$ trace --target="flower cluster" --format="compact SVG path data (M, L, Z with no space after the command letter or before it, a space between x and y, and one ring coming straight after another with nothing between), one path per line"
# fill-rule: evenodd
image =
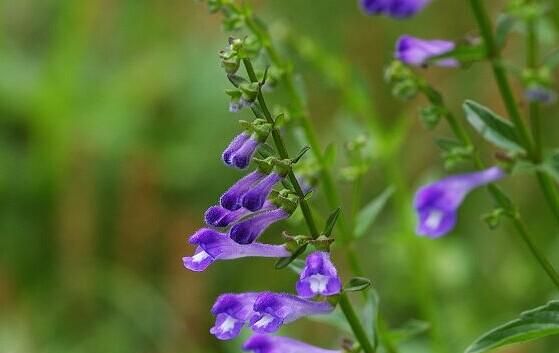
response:
M257 118L252 123L242 122L244 130L231 141L222 154L222 160L228 166L245 170L253 160L256 168L241 178L221 196L218 203L207 210L204 217L207 226L196 231L189 239L189 243L196 247L193 255L182 258L186 269L198 272L203 271L216 260L227 260L248 257L284 258L292 255L290 246L265 244L256 241L269 226L290 216L298 205L298 197L287 189L273 190L291 171L291 161L271 157L260 159L254 157L255 152L267 139L273 125ZM324 350L288 338L269 336L282 326L309 315L328 314L335 309L335 301L326 298L338 295L342 289L341 282L328 252L316 251L309 254L296 286L297 295L284 293L262 292L231 293L219 295L210 312L215 316L215 323L209 332L221 340L229 340L238 336L244 327L249 327L255 334L244 345L245 350L257 353L268 353L291 352L330 353L339 351Z

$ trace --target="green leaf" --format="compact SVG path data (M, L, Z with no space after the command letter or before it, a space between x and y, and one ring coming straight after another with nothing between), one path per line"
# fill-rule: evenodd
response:
M556 150L551 153L547 155L542 165L542 170L551 176L558 182L559 182L559 151Z
M464 103L463 107L465 111L467 120L483 138L497 146L506 150L517 152L522 152L524 151L514 127L510 122L504 119L489 109L473 101L468 100Z
M323 233L325 235L328 237L330 236L337 221L341 211L341 207L338 207L330 214L326 223Z
M366 290L368 288L372 286L372 282L367 278L361 277L354 277L349 280L349 281L344 287L344 291L347 292L353 292Z
M378 342L378 339L376 330L378 318L379 308L379 296L377 292L373 287L367 293L367 298L362 310L362 317L366 332L371 337L374 342Z
M411 319L402 326L397 329L390 331L390 335L392 340L397 343L401 343L409 340L415 337L424 333L430 329L431 325L427 322L414 319Z
M513 17L505 14L501 14L497 19L496 30L496 35L495 39L499 47L504 47L507 38L509 34L512 30L517 22L517 20Z
M289 269L290 269L298 275L299 275L305 266L305 261L301 259L295 259L288 265Z
M355 235L358 238L363 236L374 222L384 207L394 191L394 187L389 187L378 196L372 200L362 209L361 209L356 218Z
M559 334L559 301L551 301L545 305L520 314L520 318L509 322L490 331L479 338L471 345L467 348L466 353L482 353L496 348L515 343L519 343L544 337Z

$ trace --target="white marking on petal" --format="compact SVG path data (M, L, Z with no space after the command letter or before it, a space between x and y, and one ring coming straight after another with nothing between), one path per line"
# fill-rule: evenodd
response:
M311 291L314 293L322 293L326 290L329 278L329 277L319 274L315 274L317 275L313 275L308 278L310 286Z
M210 255L204 251L202 251L192 256L192 262L195 263L199 263L205 260L210 257Z
M440 225L443 219L444 215L443 211L437 210L432 210L429 214L425 221L425 226L430 229L437 229Z
M237 320L230 316L227 316L227 317L220 326L220 330L224 333L229 332L234 329L236 322L237 324Z
M271 323L274 319L274 317L268 314L265 314L261 319L256 322L255 322L253 326L257 328L261 328L265 327Z

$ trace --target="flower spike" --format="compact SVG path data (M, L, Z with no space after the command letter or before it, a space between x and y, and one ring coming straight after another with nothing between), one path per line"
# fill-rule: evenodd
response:
M255 313L250 320L250 324L253 331L260 333L271 333L275 332L284 324L290 323L304 316L326 314L331 312L335 309L330 303L326 302L311 301L292 295L267 292L262 294L256 299L253 309Z
M429 237L436 238L445 235L453 229L457 220L457 211L467 194L475 188L501 179L506 175L503 170L498 167L493 167L479 172L451 176L422 187L415 193L414 206L418 215L419 222L416 231L419 235L424 235Z
M298 295L303 298L311 298L317 295L328 296L336 295L340 293L342 285L337 273L336 269L331 261L329 252L317 251L308 255L305 266L300 274L300 278L296 285Z

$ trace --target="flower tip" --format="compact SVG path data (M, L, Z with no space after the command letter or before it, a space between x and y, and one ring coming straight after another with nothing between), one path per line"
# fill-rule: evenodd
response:
M201 272L208 268L212 264L214 260L212 257L200 248L198 248L195 253L192 257L182 257L183 265L185 268L194 272Z

